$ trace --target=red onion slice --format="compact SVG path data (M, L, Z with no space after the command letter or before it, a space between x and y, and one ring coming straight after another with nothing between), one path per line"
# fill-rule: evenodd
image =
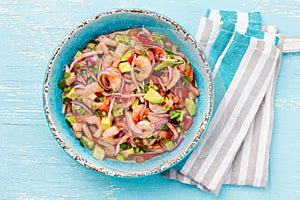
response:
M87 57L93 56L101 53L97 51L92 51L90 52L84 53L79 56L73 60L73 61L70 66L69 70L71 71L77 62Z
M157 131L161 126L167 122L168 118L169 117L164 117L163 119L158 122L154 128L153 133Z
M145 93L135 94L125 94L117 93L114 93L105 95L106 96L116 97L127 98L137 97L141 97L145 96Z

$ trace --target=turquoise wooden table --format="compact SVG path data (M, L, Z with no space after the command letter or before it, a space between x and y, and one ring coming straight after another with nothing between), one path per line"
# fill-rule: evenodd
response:
M26 1L18 0L0 0L0 133L0 199L145 199L273 199L300 199L300 54L288 54L284 55L278 81L275 100L275 121L271 149L270 174L268 186L263 189L248 187L224 186L218 198L212 195L199 190L192 186L185 185L172 180L166 179L159 175L136 179L125 179L109 177L83 167L66 154L56 141L50 132L43 113L42 100L42 85L45 69L54 49L64 36L74 27L82 21L101 12L119 8L142 8L155 11L174 19L192 33L195 33L199 18L204 15L206 8L247 11L254 10L262 11L264 23L277 25L282 34L300 36L300 0L252 0L243 2L231 0L221 1L187 0L183 1L175 0L154 0L150 1L128 0L95 1L81 0L30 0Z

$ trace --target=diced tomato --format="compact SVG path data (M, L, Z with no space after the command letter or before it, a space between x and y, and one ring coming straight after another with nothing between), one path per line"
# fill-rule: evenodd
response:
M138 112L132 112L131 116L134 123L137 124L140 120L140 116Z
M159 93L161 96L165 98L166 97L166 93L162 90L160 90Z
M192 67L190 65L186 65L185 73L184 74L188 77L190 77L190 81L191 83L194 79L194 75Z
M191 118L188 114L184 119L183 124L183 128L186 130L188 130L191 126L193 122L192 116Z
M173 135L173 133L169 131L166 133L166 139L171 139Z
M131 64L133 60L133 56L131 56L127 59L127 63L128 62Z
M184 73L187 77L189 75L191 68L191 66L187 64L185 67L185 73Z
M132 28L129 33L129 36L134 36L138 34L138 29L136 28Z
M133 111L131 115L133 121L136 125L143 117L144 113L145 113L146 109L145 105L141 104L137 106Z
M164 54L164 50L161 48L154 47L150 49L155 56L162 57L160 56Z

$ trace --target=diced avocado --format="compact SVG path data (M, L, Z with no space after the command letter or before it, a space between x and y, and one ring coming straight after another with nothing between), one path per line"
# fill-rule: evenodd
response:
M170 110L170 105L166 104L163 108L166 112Z
M81 142L87 149L91 150L92 149L94 145L94 141L93 141L89 139L85 136L82 136L80 140Z
M183 120L184 115L186 114L186 110L184 109L185 110L181 110L181 113L179 117L177 118L179 122L182 122Z
M131 66L129 62L124 62L120 63L118 67L121 73L123 73L131 71Z
M193 100L192 100L188 98L186 99L185 100L185 105L188 112L191 116L194 116L196 114L197 110L197 108Z
M154 90L158 90L158 87L154 84L152 80L150 78L149 84L149 88L153 88Z
M127 61L127 59L131 57L132 53L132 50L130 50L126 52L120 57L120 61L122 62Z
M116 157L116 159L120 161L124 161L125 160L125 156L121 154L118 154Z
M103 160L105 157L105 152L106 154L105 150L101 147L97 145L96 145L93 151L93 157L99 160Z
M109 128L110 128L112 123L111 119L107 117L103 117L101 121L101 127L103 131L104 131Z
M139 102L140 101L136 98L132 105L131 104L132 109L134 109L138 106Z
M73 100L77 98L78 96L75 92L75 88L72 88L66 96L68 98Z
M75 122L75 117L73 116L66 116L66 120L71 124L69 125L73 125Z
M119 109L114 111L113 112L113 116L115 117L122 116L124 114L123 109Z
M167 148L173 148L174 147L174 143L172 141L168 140L164 142L164 146Z
M120 152L126 159L129 155L134 154L134 149L132 148L128 148L130 149L123 150Z
M149 102L157 104L160 103L164 102L164 98L156 91L154 89L150 88L146 94L145 93L144 99L148 100Z
M124 35L118 34L115 36L115 41L125 43L123 44L129 45L130 43L130 39L128 35Z
M74 59L83 54L81 51L77 51L77 52L74 57Z

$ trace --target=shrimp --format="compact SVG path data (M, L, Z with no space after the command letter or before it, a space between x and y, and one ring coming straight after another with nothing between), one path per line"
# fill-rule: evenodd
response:
M92 134L89 129L87 124L83 124L82 127L82 129L85 135L88 139L93 140L93 138Z
M114 40L108 38L108 37L101 35L101 36L97 38L97 41L101 43L101 42L107 45L115 47L118 45L118 44L119 43Z
M86 86L83 92L82 96L86 98L89 98L90 95L97 92L102 92L104 91L103 88L101 88L97 82L94 82Z
M119 43L115 51L115 52L118 56L122 56L126 51L126 50L130 47L122 43Z
M149 77L152 71L152 66L150 61L147 57L143 56L138 56L135 60L135 65L141 68L142 71L136 75L136 77L137 81L143 82L142 81Z
M104 110L106 113L109 109L110 105L110 102L106 97L103 102L98 102L94 103L94 107L95 109Z
M124 143L131 137L128 135L124 135L119 141L116 147L115 156L119 153L120 149L120 144Z
M164 107L158 104L150 103L149 102L149 107L152 112L156 114L166 113L167 111L168 110L164 109Z
M103 147L104 147L106 155L110 157L113 157L115 153L115 146L114 148L113 144L107 142L102 138L98 138L97 143Z
M66 79L65 78L66 84L68 86L72 85L75 81L76 80L76 76L72 76L70 77Z
M120 91L122 84L122 76L117 68L113 67L110 67L106 69L105 73L100 74L99 79L99 83L106 89L111 89L114 91Z
M144 104L141 104L137 106L133 111L131 115L133 121L136 123L141 120L146 110L146 108Z
M190 92L192 92L195 96L199 96L200 94L199 90L197 90L199 89L195 87L190 84L188 88Z
M163 119L160 117L155 116L155 113L153 116L153 112L152 114L148 114L147 117L148 120L152 123L157 123L161 121Z
M102 62L102 66L101 69L103 69L103 70L107 68L107 67L112 65L112 63L114 60L114 58L110 55L108 55L104 57Z
M97 129L94 133L93 131L93 136L97 138L101 136L102 134L102 130L100 122L100 119L94 115L95 116L92 116L88 117L86 121L87 121L87 123L91 124L95 124L97 127Z
M119 133L119 128L117 126L113 126L107 129L103 132L103 138L107 139L111 139Z
M82 131L81 133L82 129L81 124L79 123L74 123L72 126L72 128L74 132L75 137L78 139L82 137Z
M140 135L138 136L142 138L147 138L153 135L153 132L155 125L150 123L149 121L141 121L139 122L138 122L136 126L142 130L142 134Z

